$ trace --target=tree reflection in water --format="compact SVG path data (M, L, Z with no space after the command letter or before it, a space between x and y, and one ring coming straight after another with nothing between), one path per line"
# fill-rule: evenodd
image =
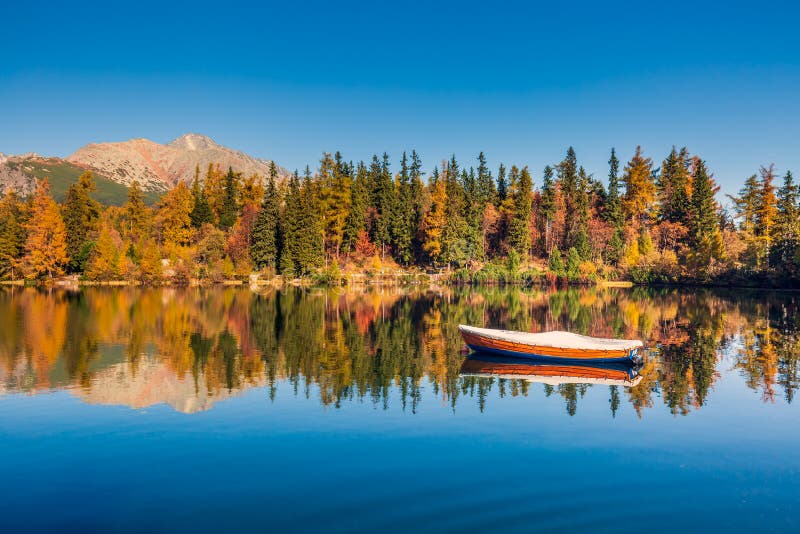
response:
M453 410L468 399L484 410L492 392L501 398L541 394L562 397L567 414L574 415L589 388L607 387L611 417L627 399L639 416L661 402L671 413L684 415L705 405L722 373L733 368L766 403L781 397L791 403L797 388L800 350L799 295L702 290L652 289L466 289L435 291L380 289L361 291L289 289L258 294L242 288L138 289L87 288L77 292L28 288L3 288L0 295L0 392L33 392L68 387L87 402L125 404L136 408L164 402L186 412L208 409L214 402L253 387L265 387L272 400L280 384L289 383L296 394L336 407L358 400L388 409L390 402L414 414L424 396L435 396ZM527 331L568 330L592 336L642 338L652 350L640 372L641 380L633 387L567 383L538 385L524 379L466 376L459 374L465 356L457 327L460 323Z

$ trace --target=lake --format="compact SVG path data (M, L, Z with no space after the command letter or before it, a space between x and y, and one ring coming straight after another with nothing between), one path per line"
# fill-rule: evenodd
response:
M795 395L800 384L800 294L742 290L674 289L481 289L334 291L291 289L258 293L245 288L43 290L17 287L0 289L0 470L5 488L0 499L0 530L165 531L486 531L664 531L714 529L788 531L800 530L800 411ZM628 374L612 374L592 383L578 368L547 374L541 368L468 358L457 330L458 323L530 331L561 329L595 336L643 339L648 348L642 368Z

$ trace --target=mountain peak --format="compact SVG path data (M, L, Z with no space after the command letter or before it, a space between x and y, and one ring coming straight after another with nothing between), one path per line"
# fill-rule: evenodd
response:
M170 146L193 151L219 147L219 145L207 136L195 133L187 133L177 138L167 145Z

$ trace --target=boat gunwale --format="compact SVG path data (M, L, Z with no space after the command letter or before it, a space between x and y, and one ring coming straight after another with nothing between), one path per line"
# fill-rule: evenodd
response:
M536 333L482 328L465 325L458 325L459 330L463 338L466 334L475 338L504 343L514 346L539 347L555 351L617 353L628 352L643 348L644 344L639 340L622 340L607 338L599 338L581 335L570 332L557 331ZM538 341L524 338L528 336L535 336L541 334L559 334L590 343L595 343L600 346L592 347L585 347L558 345L550 341Z

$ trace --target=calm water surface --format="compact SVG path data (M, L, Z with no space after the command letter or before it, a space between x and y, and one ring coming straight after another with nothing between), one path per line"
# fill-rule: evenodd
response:
M138 531L388 531L575 530L608 531L730 529L799 531L800 523L800 410L796 401L800 356L800 295L762 292L689 290L522 290L325 292L296 290L258 294L247 289L84 290L75 292L13 288L0 290L0 524L2 532L62 529ZM576 368L549 369L466 357L456 326L460 323L532 331L565 329L590 335L641 338L650 347L643 367L632 375L607 369L599 380Z

